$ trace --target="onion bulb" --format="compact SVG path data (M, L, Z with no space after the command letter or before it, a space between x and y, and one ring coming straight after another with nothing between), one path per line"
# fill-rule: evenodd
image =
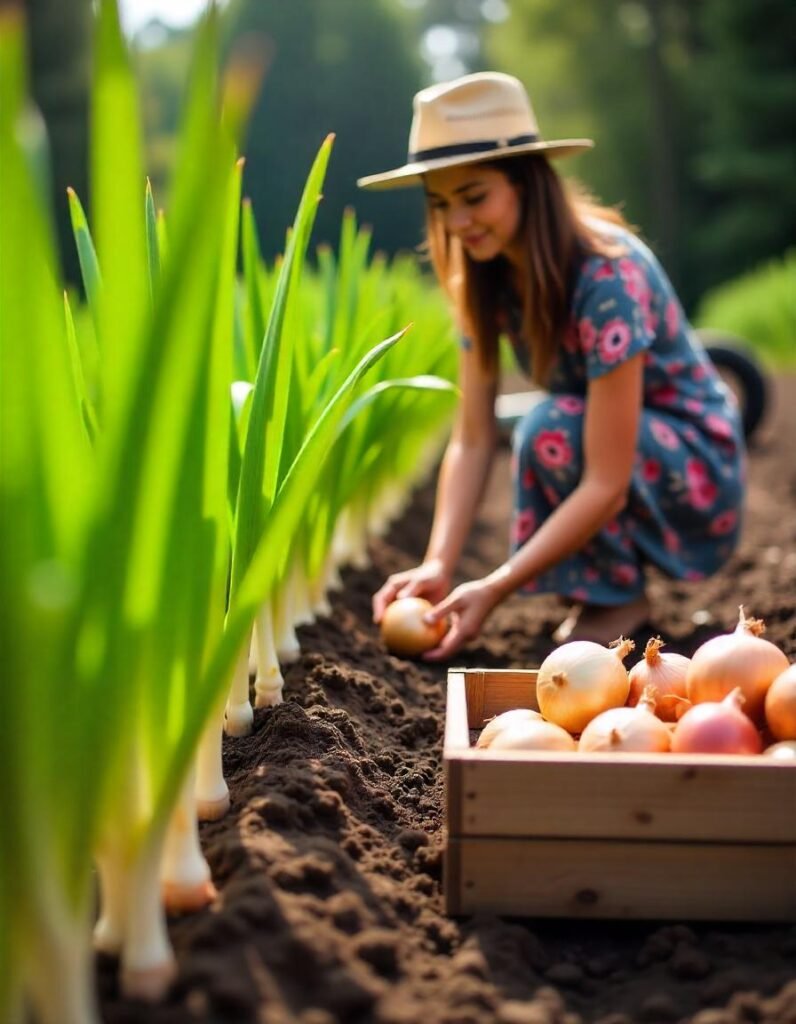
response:
M761 620L747 619L741 605L738 625L734 632L713 638L699 647L692 657L686 679L687 695L693 704L720 701L736 687L740 687L745 698L743 710L756 724L763 724L765 694L774 679L788 668L788 661L784 653L772 643L761 638L766 626Z
M441 620L434 624L427 624L422 617L434 606L429 601L419 597L398 598L387 607L382 617L380 631L382 640L390 652L402 656L415 656L430 650L438 644L447 630L447 621Z
M545 718L572 733L578 733L598 714L610 708L625 705L629 691L629 679L622 660L634 647L633 641L621 638L608 647L589 641L574 641L561 645L545 658L539 669L537 677L537 699L541 713Z
M736 687L721 702L705 702L694 705L684 714L675 727L672 738L672 752L679 753L758 754L762 749L762 741L754 725L742 709L744 698L740 687Z
M492 741L489 749L493 751L503 750L554 751L576 751L576 744L571 735L564 729L539 717L535 719L529 719L524 722L517 722L499 731Z
M542 716L536 711L529 709L512 709L494 717L489 720L479 735L475 744L475 748L488 748L499 732L512 725L534 720L541 720Z
M764 749L763 754L776 759L796 763L796 741L780 741Z
M676 653L659 653L665 643L659 637L648 640L642 659L629 670L630 690L627 703L630 708L636 706L645 687L652 686L655 696L655 714L663 721L673 722L684 713L688 706L684 699L686 695L686 674L691 659Z
M796 664L792 664L774 679L766 694L764 706L765 718L768 727L773 736L778 740L796 740Z
M671 745L671 728L655 715L655 689L651 685L644 688L636 706L613 708L602 712L586 725L577 744L580 752L667 752Z

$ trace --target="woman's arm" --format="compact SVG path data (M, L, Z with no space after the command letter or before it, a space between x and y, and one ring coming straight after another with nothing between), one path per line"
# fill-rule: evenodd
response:
M443 458L437 486L434 516L425 560L438 559L450 575L454 571L485 490L497 441L497 432L494 410L498 379L484 370L474 349L462 350L460 365L460 382L462 397L453 430Z
M642 403L644 355L640 353L590 384L584 423L584 471L580 483L526 543L506 562L486 577L458 587L425 617L432 622L451 615L451 626L438 646L424 656L430 660L444 660L478 633L485 619L502 599L539 574L580 549L624 506L634 463Z
M514 555L486 578L498 601L538 575L580 549L624 507L633 468L642 407L643 369L644 355L639 353L612 371L592 381L589 386L584 421L584 473L578 486Z
M453 431L444 455L437 485L435 509L429 542L423 563L415 568L391 575L373 598L373 620L379 623L387 606L398 597L422 596L436 603L448 594L453 574L487 482L497 436L494 412L497 379L483 370L475 351L462 349L459 378L461 398Z

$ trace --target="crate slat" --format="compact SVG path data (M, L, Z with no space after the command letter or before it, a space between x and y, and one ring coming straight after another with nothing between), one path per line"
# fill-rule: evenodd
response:
M791 764L760 758L733 758L730 763L695 763L693 758L662 754L654 758L594 754L495 756L486 751L475 751L461 761L462 804L461 835L529 836L697 840L739 842L796 842L796 771Z
M451 838L445 855L447 912L458 915L480 912L519 916L748 921L792 921L796 916L796 851L789 845L737 845L558 840Z

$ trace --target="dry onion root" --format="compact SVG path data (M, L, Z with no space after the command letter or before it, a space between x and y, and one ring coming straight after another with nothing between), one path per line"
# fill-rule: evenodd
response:
M628 697L630 682L622 660L635 646L632 640L620 638L609 647L588 641L574 641L561 645L544 659L537 675L537 699L541 713L545 718L572 733L580 733L597 714L610 708L624 705Z
M524 722L516 722L499 731L490 744L490 750L495 751L505 750L548 751L576 751L576 743L570 734L564 729L539 717L535 719L528 719Z
M784 653L772 643L761 638L766 626L761 620L746 618L741 605L738 625L733 633L712 638L697 649L692 658L687 675L687 697L694 704L720 701L738 686L746 699L742 710L757 724L763 724L765 694L775 678L788 668L788 661Z
M792 664L773 680L766 694L764 708L766 723L771 733L779 741L796 740L796 664Z
M656 701L654 686L648 685L644 689L636 706L613 708L602 712L589 722L580 736L577 749L581 752L629 752L644 753L669 751L671 744L671 728L655 715Z
M536 711L529 709L512 709L494 717L488 721L479 735L475 744L475 748L484 749L490 747L497 735L506 728L519 723L524 723L528 721L541 720L542 716Z
M643 658L629 670L630 690L627 703L629 707L636 706L645 687L652 686L655 696L655 713L659 719L669 722L675 722L689 706L685 700L686 694L686 676L691 659L676 653L659 653L664 644L660 637L649 639L646 645Z

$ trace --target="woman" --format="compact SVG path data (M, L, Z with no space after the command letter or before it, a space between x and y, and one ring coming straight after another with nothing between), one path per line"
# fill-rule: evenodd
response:
M372 600L375 621L396 597L423 595L435 604L428 619L450 618L451 627L427 659L446 659L476 634L493 608L511 592L554 592L575 603L572 612L553 635L558 642L582 637L605 643L640 628L650 615L643 570L649 564L678 579L699 580L721 568L734 548L740 531L744 465L741 424L736 404L694 337L663 269L616 211L598 205L559 177L548 160L591 148L591 140L542 141L522 83L508 75L482 72L424 90L416 95L407 165L358 181L366 189L422 184L426 194L428 246L436 274L448 294L462 334L459 413L442 462L430 540L422 565L390 577ZM514 511L511 556L486 577L451 588L455 568L484 490L496 442L494 407L498 386L498 337L508 336L520 367L547 392L516 427L513 444Z

